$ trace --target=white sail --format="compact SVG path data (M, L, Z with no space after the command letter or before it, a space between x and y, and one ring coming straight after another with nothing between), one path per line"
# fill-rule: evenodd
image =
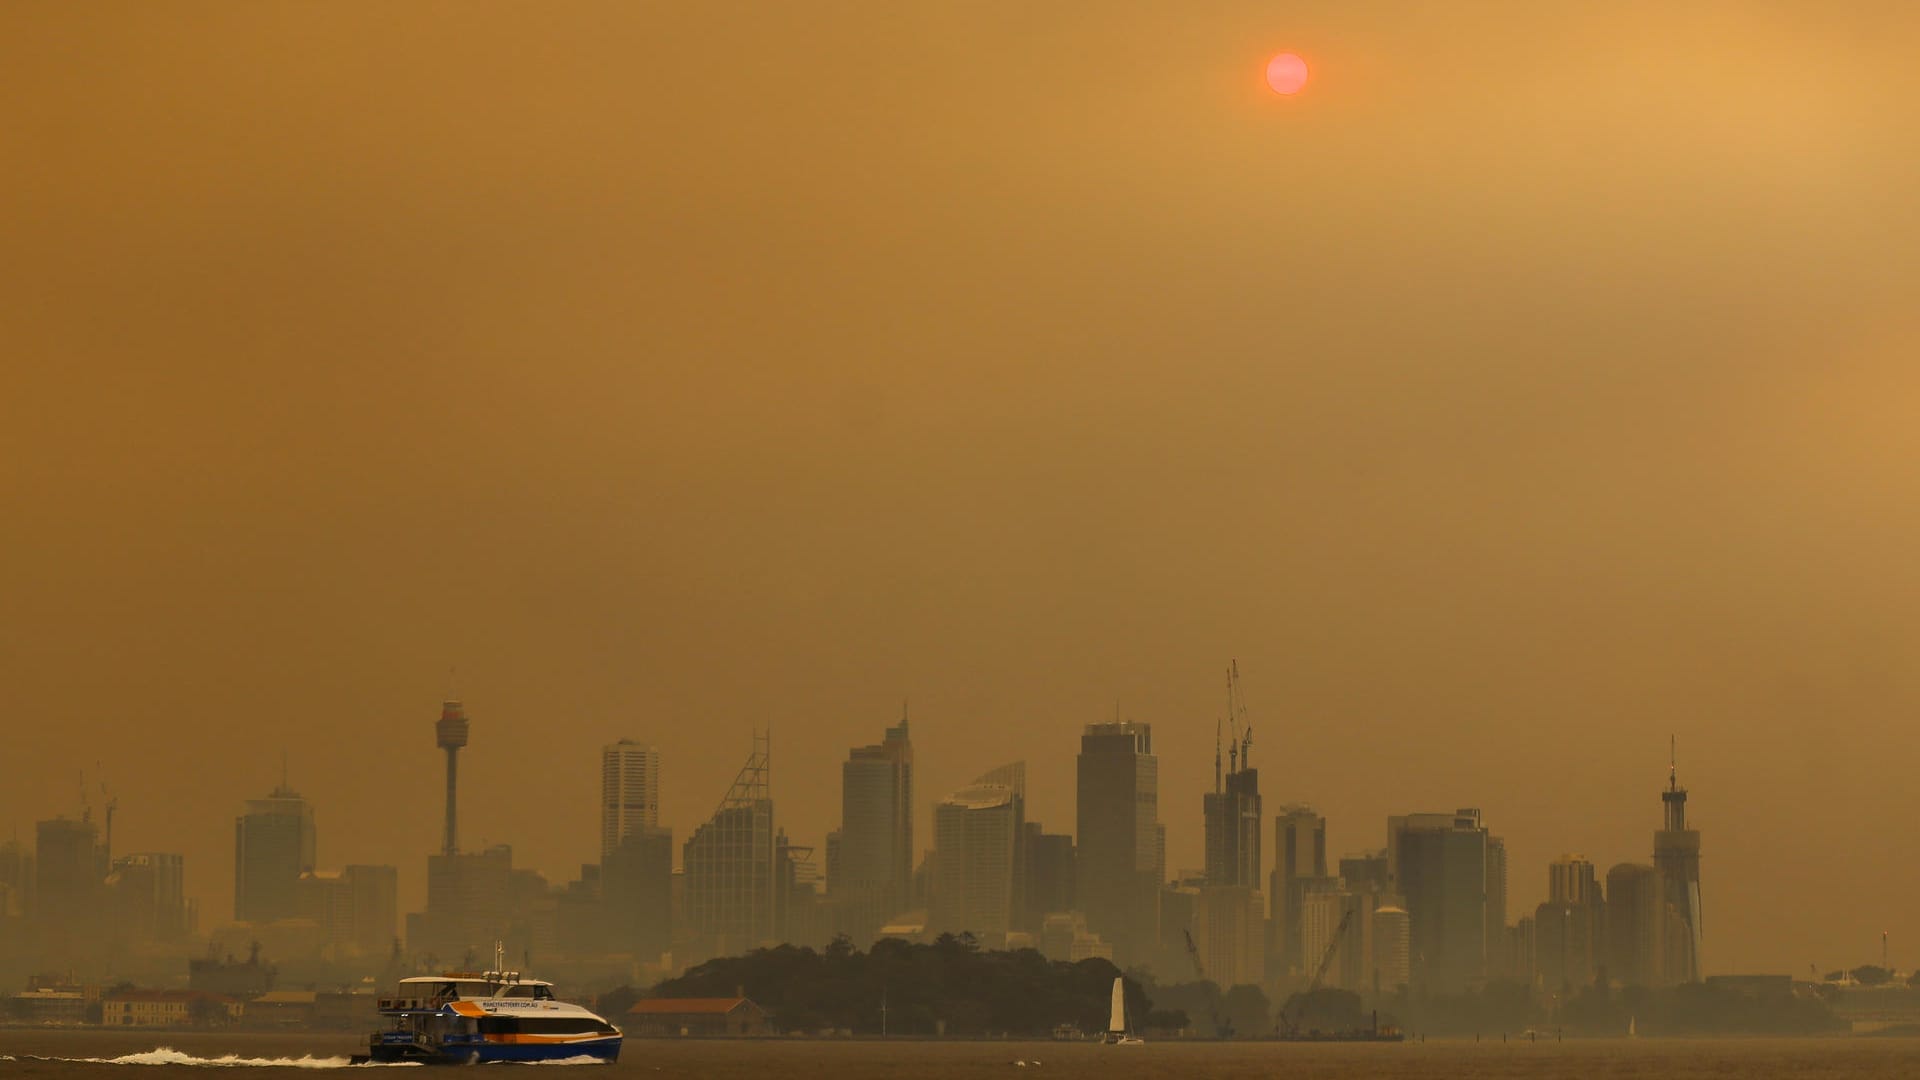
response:
M1109 1028L1109 1032L1115 1034L1123 1034L1126 1030L1123 979L1117 977L1113 982Z

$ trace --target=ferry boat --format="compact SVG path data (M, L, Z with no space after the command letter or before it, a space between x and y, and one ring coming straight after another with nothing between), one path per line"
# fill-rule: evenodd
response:
M617 1060L623 1037L620 1030L585 1007L556 999L550 982L522 978L518 972L488 970L401 979L396 996L377 999L378 1012L394 1019L393 1026L370 1034L367 1055L354 1055L354 1061L471 1064L502 1062L535 1062L589 1058L611 1063Z

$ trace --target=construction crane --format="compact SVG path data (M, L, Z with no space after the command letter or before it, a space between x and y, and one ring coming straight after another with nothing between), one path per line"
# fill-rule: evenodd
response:
M1183 929L1187 951L1194 967L1198 981L1204 983L1208 981L1202 960L1190 930ZM1214 997L1207 997L1207 1006L1217 1035L1221 1038L1230 1038L1233 1034L1232 1025L1220 1016Z
M1349 906L1344 912L1324 952L1307 989L1295 999L1303 1009L1308 998L1319 989L1338 949L1354 914L1355 909ZM1297 1034L1298 1018L1289 1019L1283 1008L1280 1018L1280 1025L1287 1034Z

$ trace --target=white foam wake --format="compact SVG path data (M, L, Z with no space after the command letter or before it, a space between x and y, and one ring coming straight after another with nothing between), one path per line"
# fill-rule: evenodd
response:
M528 1063L532 1064L552 1066L601 1065L613 1064L605 1059L587 1055L580 1055L566 1058L545 1060Z
M229 1054L217 1057L200 1057L165 1047L111 1058L68 1058L48 1057L37 1060L79 1063L119 1065L161 1065L215 1067L281 1067L311 1069L329 1069L355 1067L348 1057L315 1057L311 1056L270 1058L250 1057ZM392 1063L414 1065L418 1062Z

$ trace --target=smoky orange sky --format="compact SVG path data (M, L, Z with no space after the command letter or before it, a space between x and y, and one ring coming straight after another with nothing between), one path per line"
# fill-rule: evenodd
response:
M779 821L816 845L838 820L838 763L912 704L923 846L931 802L1003 760L1029 761L1031 817L1071 830L1078 730L1115 713L1154 724L1172 868L1195 865L1226 662L1240 660L1266 801L1319 804L1334 853L1382 845L1387 813L1478 806L1511 847L1511 919L1544 898L1547 860L1648 861L1672 732L1702 840L1707 970L1799 972L1877 960L1883 928L1902 967L1919 961L1920 377L1920 8L1887 4L982 3L7 4L0 12L0 607L0 835L80 806L80 771L118 796L117 849L184 851L205 928L231 915L232 818L280 774L317 803L321 863L394 862L413 909L440 829L433 723L452 668L474 726L463 764L463 840L501 842L558 882L597 855L597 749L627 735L663 749L663 818L682 840L721 797L757 726L771 727ZM1306 92L1280 99L1261 83L1266 59L1285 48L1313 66Z

